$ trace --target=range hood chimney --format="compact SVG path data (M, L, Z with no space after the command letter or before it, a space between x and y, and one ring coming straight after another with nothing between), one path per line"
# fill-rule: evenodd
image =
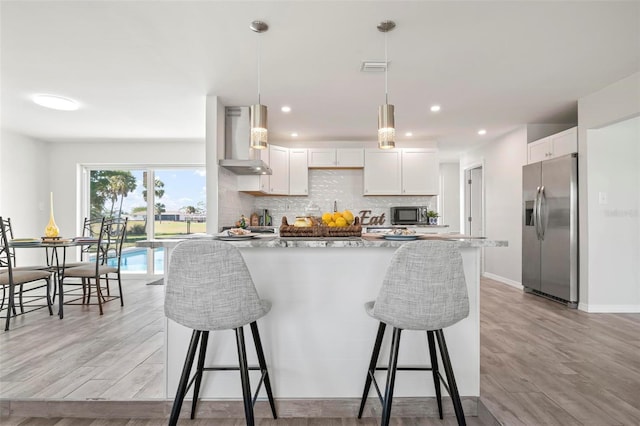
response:
M268 165L260 159L260 151L250 148L250 108L248 107L225 107L225 159L219 160L219 165L238 175L271 175L272 171Z

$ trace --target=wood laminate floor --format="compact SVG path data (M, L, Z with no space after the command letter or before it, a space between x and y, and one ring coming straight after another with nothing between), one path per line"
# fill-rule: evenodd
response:
M587 314L487 279L481 280L481 400L503 425L640 425L640 314ZM18 318L9 332L0 332L0 398L9 399L37 398L42 399L153 399L162 397L163 286L146 286L145 281L126 279L125 284L125 307L121 308L116 300L105 305L105 314L100 318L95 307L70 306L65 309L65 319L61 321L42 310ZM79 425L165 425L163 420L120 420L8 418L2 420L2 425ZM258 425L377 425L376 419L325 419L260 419ZM455 425L455 419L410 419L394 419L394 425ZM214 424L224 426L245 424L241 418L180 422L185 425ZM469 425L480 424L477 418L469 418Z

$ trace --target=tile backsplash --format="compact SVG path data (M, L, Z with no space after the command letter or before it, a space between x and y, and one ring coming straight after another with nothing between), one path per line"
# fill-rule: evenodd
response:
M386 220L384 225L390 225L389 210L390 206L406 205L410 206L426 205L433 209L436 209L436 198L431 196L363 196L363 169L309 169L309 196L275 196L253 197L252 209L248 214L260 209L268 209L272 216L274 225L279 226L283 216L287 216L289 223L293 223L296 216L304 215L306 207L312 202L318 205L322 212L332 212L335 200L339 212L349 208L356 216L360 216L360 210L371 210L370 216L379 216L384 213ZM221 216L220 224L224 223ZM247 215L247 211L241 213Z

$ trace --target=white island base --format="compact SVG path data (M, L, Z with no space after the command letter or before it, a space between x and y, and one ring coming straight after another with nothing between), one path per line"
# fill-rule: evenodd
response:
M258 322L279 416L286 417L356 417L378 324L376 320L366 315L363 306L365 302L375 299L392 254L403 243L359 240L359 244L319 244L312 242L276 240L232 243L238 246L248 266L260 296L273 304L271 311ZM507 243L484 240L467 240L460 243L469 295L470 309L469 317L444 331L466 416L477 416L480 368L479 363L479 257L481 247L505 246ZM392 416L438 416L431 372L401 371L397 373ZM204 416L242 416L241 389L238 372L206 372L202 384L199 408ZM175 394L192 331L168 319L166 338L166 397L171 400ZM206 365L238 365L234 331L222 331L210 333ZM402 335L398 365L429 365L429 359L426 333L406 330ZM364 416L378 416L381 408L373 386ZM257 365L251 333L246 326L245 333L249 364ZM391 333L388 326L378 365L387 365ZM269 417L264 388L256 405L256 417ZM443 403L445 415L453 415L452 403L446 397ZM253 392L259 380L259 372L250 372ZM383 387L386 372L379 371L379 381ZM159 245L170 249L176 243L167 241ZM185 402L183 416L190 410Z

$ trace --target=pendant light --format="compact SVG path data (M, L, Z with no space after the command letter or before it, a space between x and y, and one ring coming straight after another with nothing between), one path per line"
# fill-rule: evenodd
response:
M390 149L395 147L395 130L394 105L388 103L387 79L388 75L387 38L387 33L395 28L396 24L392 21L382 21L377 27L378 31L385 33L385 104L379 106L378 111L378 145L380 149Z
M250 146L255 149L266 149L268 145L267 110L266 106L261 104L260 99L260 47L258 42L258 94L258 103L250 106L251 139ZM253 31L260 34L268 30L268 25L264 22L256 20L251 23L250 28Z

